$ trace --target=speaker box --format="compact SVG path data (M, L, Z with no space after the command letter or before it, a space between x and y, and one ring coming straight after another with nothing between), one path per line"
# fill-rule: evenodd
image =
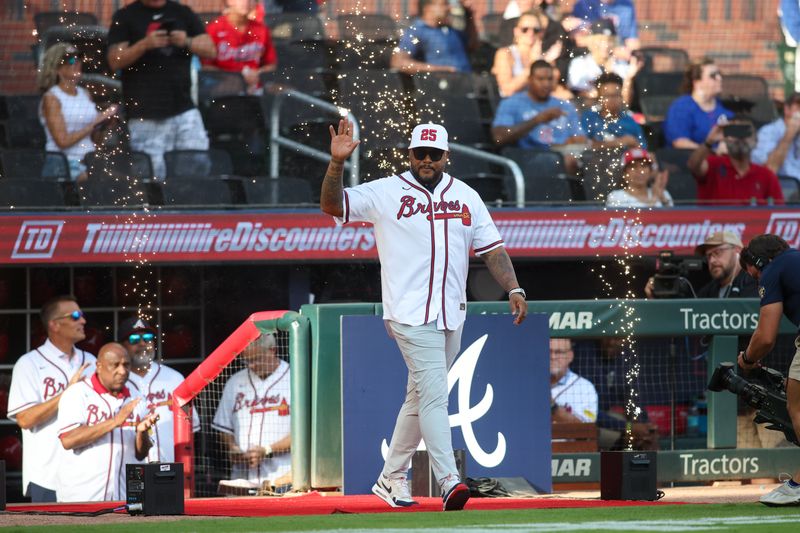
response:
M5 460L0 460L0 511L4 511L6 508L6 465Z
M126 473L127 501L130 514L159 515L184 515L183 470L183 463L150 463L148 464L126 464Z
M657 500L657 454L653 451L605 451L601 452L601 500L636 500L653 501Z
M412 496L428 497L441 496L441 492L438 481L432 471L430 464L429 456L427 451L416 451L412 457L411 478L411 488ZM462 481L466 479L466 452L462 449L454 450L454 456L456 463L457 470Z

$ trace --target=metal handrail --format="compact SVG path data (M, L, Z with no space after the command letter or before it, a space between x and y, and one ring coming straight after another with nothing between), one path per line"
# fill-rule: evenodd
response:
M277 95L272 105L270 117L270 163L269 174L271 178L279 178L279 151L281 146L291 148L304 155L323 162L329 162L330 154L305 145L280 135L280 113L283 102L288 98L294 98L314 106L322 110L330 112L338 117L345 117L353 123L353 137L358 140L360 130L358 121L350 111L325 101L295 90L288 90ZM360 146L356 146L348 161L345 162L345 167L350 173L349 186L356 186L359 182L360 167L359 162Z
M450 142L449 147L451 152L462 153L500 165L505 166L511 173L516 185L516 207L521 208L525 208L525 188L524 177L520 167L514 160L461 144Z

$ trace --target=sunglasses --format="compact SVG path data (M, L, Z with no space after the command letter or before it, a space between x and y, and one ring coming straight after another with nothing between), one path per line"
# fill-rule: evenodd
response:
M55 318L55 320L57 320L65 318L72 318L73 321L77 321L84 317L85 316L83 312L84 311L77 310L68 314L60 316Z
M68 54L63 57L61 61L61 65L73 65L78 62L82 61L82 57L79 55L72 54Z
M436 162L441 160L444 154L444 150L433 148L422 147L420 148L413 148L412 151L415 159L422 161L427 157L430 157L431 161Z
M525 26L527 27L518 27L519 30L523 33L527 33L531 31L535 34L539 34L544 30L540 27L529 27Z
M155 338L155 334L151 333L133 333L128 336L128 342L133 345L137 344L142 341L146 343L153 342L154 338Z

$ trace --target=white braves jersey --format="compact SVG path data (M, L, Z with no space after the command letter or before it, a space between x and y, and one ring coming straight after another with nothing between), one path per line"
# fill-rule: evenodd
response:
M555 384L551 386L551 397L555 403L583 421L584 422L595 422L597 417L598 407L598 395L594 386L590 381L568 370L566 374Z
M174 369L152 361L149 372L143 377L131 371L129 379L132 388L136 390L146 405L148 414L154 412L159 415L159 419L152 429L151 438L153 445L148 453L147 462L174 462L174 431L172 405L172 393L185 378ZM193 432L200 431L200 423L196 409L193 409Z
M212 425L216 430L233 435L237 445L243 451L260 446L270 445L290 434L290 365L282 359L277 369L263 380L248 369L244 369L232 375L225 385ZM231 475L231 479L244 479L258 483L268 480L272 481L291 471L291 457L289 453L279 453L263 460L258 467L252 468L245 464L233 464Z
M83 375L90 375L94 373L96 359L94 355L75 348L75 353L71 359L48 340L42 346L21 356L14 366L8 401L8 418L16 422L16 414L48 400L61 393L66 389L70 379L83 363L91 363ZM58 451L61 447L57 437L57 416L48 421L29 429L22 429L23 453L23 494L27 493L28 484L32 482L47 489L55 490L55 474L57 470Z
M343 217L334 217L338 224L360 221L373 223L381 268L382 294L384 319L414 326L437 320L437 329L456 330L466 317L466 286L470 249L481 255L503 245L503 241L479 195L466 184L445 173L432 194L419 184L409 171L399 175L387 177L344 190Z
M60 461L56 477L56 494L58 502L93 501L113 501L126 499L125 464L139 462L135 458L136 425L147 413L144 401L140 401L126 422L87 446L70 450L60 447ZM58 426L58 437L82 425L91 426L114 417L123 405L135 399L128 390L118 397L107 391L94 373L91 378L85 378L62 395L59 403Z

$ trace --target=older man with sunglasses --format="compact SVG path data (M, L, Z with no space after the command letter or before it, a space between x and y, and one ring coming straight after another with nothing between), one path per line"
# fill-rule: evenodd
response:
M14 366L8 404L8 417L21 427L23 439L23 493L34 502L56 502L55 488L60 444L57 435L57 424L58 404L63 392L86 375L93 373L96 362L95 356L74 346L85 338L84 328L86 320L75 298L71 296L60 296L50 300L43 305L40 315L43 325L47 332L47 339L43 345L21 356Z
M120 324L118 332L119 341L126 349L131 359L131 369L128 386L136 390L142 397L149 412L159 415L151 433L153 445L149 450L147 462L174 462L174 429L171 405L173 390L185 379L179 372L156 361L156 330L143 318L135 316L125 320ZM196 409L193 413L193 431L199 431L200 424Z
M461 333L466 315L466 281L471 250L484 260L491 274L507 293L515 324L521 324L527 313L525 291L520 287L502 239L483 201L477 193L463 182L444 172L449 153L448 133L440 124L420 124L413 129L409 146L409 171L345 189L342 182L343 165L360 141L353 140L353 124L341 119L337 130L331 125L331 159L322 186L320 205L323 212L333 216L338 224L369 222L373 224L381 267L383 314L388 334L396 341L409 370L406 398L398 416L384 467L371 491L393 507L407 507L417 503L411 497L407 482L408 464L423 437L443 496L443 510L461 510L469 499L469 490L459 477L453 453L447 407L448 401L447 372L460 350Z

